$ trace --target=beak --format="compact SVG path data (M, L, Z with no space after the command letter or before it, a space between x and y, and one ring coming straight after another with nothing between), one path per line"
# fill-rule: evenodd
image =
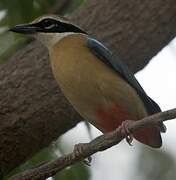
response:
M9 29L9 31L16 32L16 33L29 34L33 34L39 31L41 29L38 27L34 25L36 24L20 24L22 25L17 25Z

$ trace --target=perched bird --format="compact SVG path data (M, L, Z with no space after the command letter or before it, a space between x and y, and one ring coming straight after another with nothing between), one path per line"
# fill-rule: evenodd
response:
M86 33L86 32L76 25L71 23L67 19L53 15L39 17L29 24L17 25L10 29L10 31L32 35L47 47L49 52L50 61L53 73L63 93L76 110L78 111L83 118L87 120L103 132L112 131L118 127L126 120L138 120L147 116L161 111L158 105L147 95L134 76L129 70L126 65L121 62L119 58L114 55L101 43ZM155 126L141 129L133 133L133 136L139 141L154 148L158 148L161 147L162 143L160 132L165 131L165 127L163 123L159 123Z

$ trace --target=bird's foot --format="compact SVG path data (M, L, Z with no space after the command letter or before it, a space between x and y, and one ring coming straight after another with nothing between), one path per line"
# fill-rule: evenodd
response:
M84 149L87 145L87 143L78 143L80 144L76 144L74 147L73 154L75 159L77 157L83 156L83 153ZM91 166L91 162L92 160L91 156L89 157L88 158L83 160L83 161L86 165Z
M123 134L125 134L127 143L131 146L133 145L131 144L133 140L133 136L129 129L130 124L134 123L134 121L130 120L126 120L124 121L123 121L121 125L119 127L120 132Z

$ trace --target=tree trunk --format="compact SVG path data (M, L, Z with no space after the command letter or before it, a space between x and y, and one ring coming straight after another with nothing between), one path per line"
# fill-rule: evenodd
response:
M23 162L44 147L48 145L51 141L55 140L62 134L77 124L82 118L76 113L63 96L54 80L48 60L47 50L37 42L32 42L14 55L9 61L0 65L0 156L0 168L2 176L7 174L11 170ZM90 0L74 14L70 18L93 35L102 41L125 61L133 72L136 72L144 67L153 56L157 54L160 50L172 40L176 34L176 4L175 0L155 0L151 1L145 0L141 1L133 0L103 0Z

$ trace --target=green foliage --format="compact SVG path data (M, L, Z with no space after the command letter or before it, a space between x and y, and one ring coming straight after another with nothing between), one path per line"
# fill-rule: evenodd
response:
M28 161L22 165L13 170L12 172L8 174L8 176L3 179L5 180L9 178L9 177L14 175L25 170L35 167L37 164L41 164L40 163L48 160L48 161L56 159L57 156L56 155L54 152L54 148L53 150L52 146L49 147L44 149L38 153Z
M47 14L47 12L54 7L56 3L59 3L59 0L11 0L13 1L5 0L0 0L0 47L3 50L0 50L0 62L2 62L10 56L17 48L19 44L23 44L26 40L24 36L20 36L15 35L17 34L7 33L12 35L7 35L6 31L8 28L17 24L29 22L31 21L38 16L42 15L43 14ZM84 2L84 0L70 0L70 3L68 3L68 6L64 8L64 12L60 13L62 14L69 13L76 9L80 4ZM6 44L5 46L4 47L1 45ZM16 39L13 42L12 39ZM8 42L8 46L6 43Z
M76 164L70 167L65 169L59 173L53 178L56 180L89 180L90 176L90 173L88 169L84 164L80 163L78 164Z
M46 13L49 8L54 4L56 0L52 0L48 1L46 0L25 0L27 1L21 0L15 0L11 1L5 0L0 0L0 11L2 15L3 13L0 23L0 30L3 30L0 34L0 58L1 56L0 62L2 62L6 59L16 50L18 45L22 44L25 42L25 38L23 36L19 36L15 34L11 33L7 33L6 30L9 26L10 27L20 23L30 22L31 20L40 15Z
M0 26L6 25L11 26L12 26L18 23L22 23L31 21L33 18L38 16L44 13L46 13L49 8L51 8L55 2L57 0L49 0L51 1L45 0L25 0L27 1L21 0L15 0L11 1L5 0L1 0L0 3L0 10L6 10L7 13L4 19L1 21Z
M20 172L36 167L36 165L40 164L43 162L54 160L58 158L58 153L60 157L61 156L63 155L60 149L62 149L63 152L64 150L63 146L62 148L61 148L62 144L56 142L56 144L54 145L50 145L49 147L44 149L38 153L28 161L22 165L18 167L9 174L8 175L8 176L3 179L6 180L10 177ZM77 163L79 164L76 164L63 170L56 175L53 179L54 180L60 179L61 180L68 180L66 179L73 180L88 180L90 176L89 168L82 163Z

